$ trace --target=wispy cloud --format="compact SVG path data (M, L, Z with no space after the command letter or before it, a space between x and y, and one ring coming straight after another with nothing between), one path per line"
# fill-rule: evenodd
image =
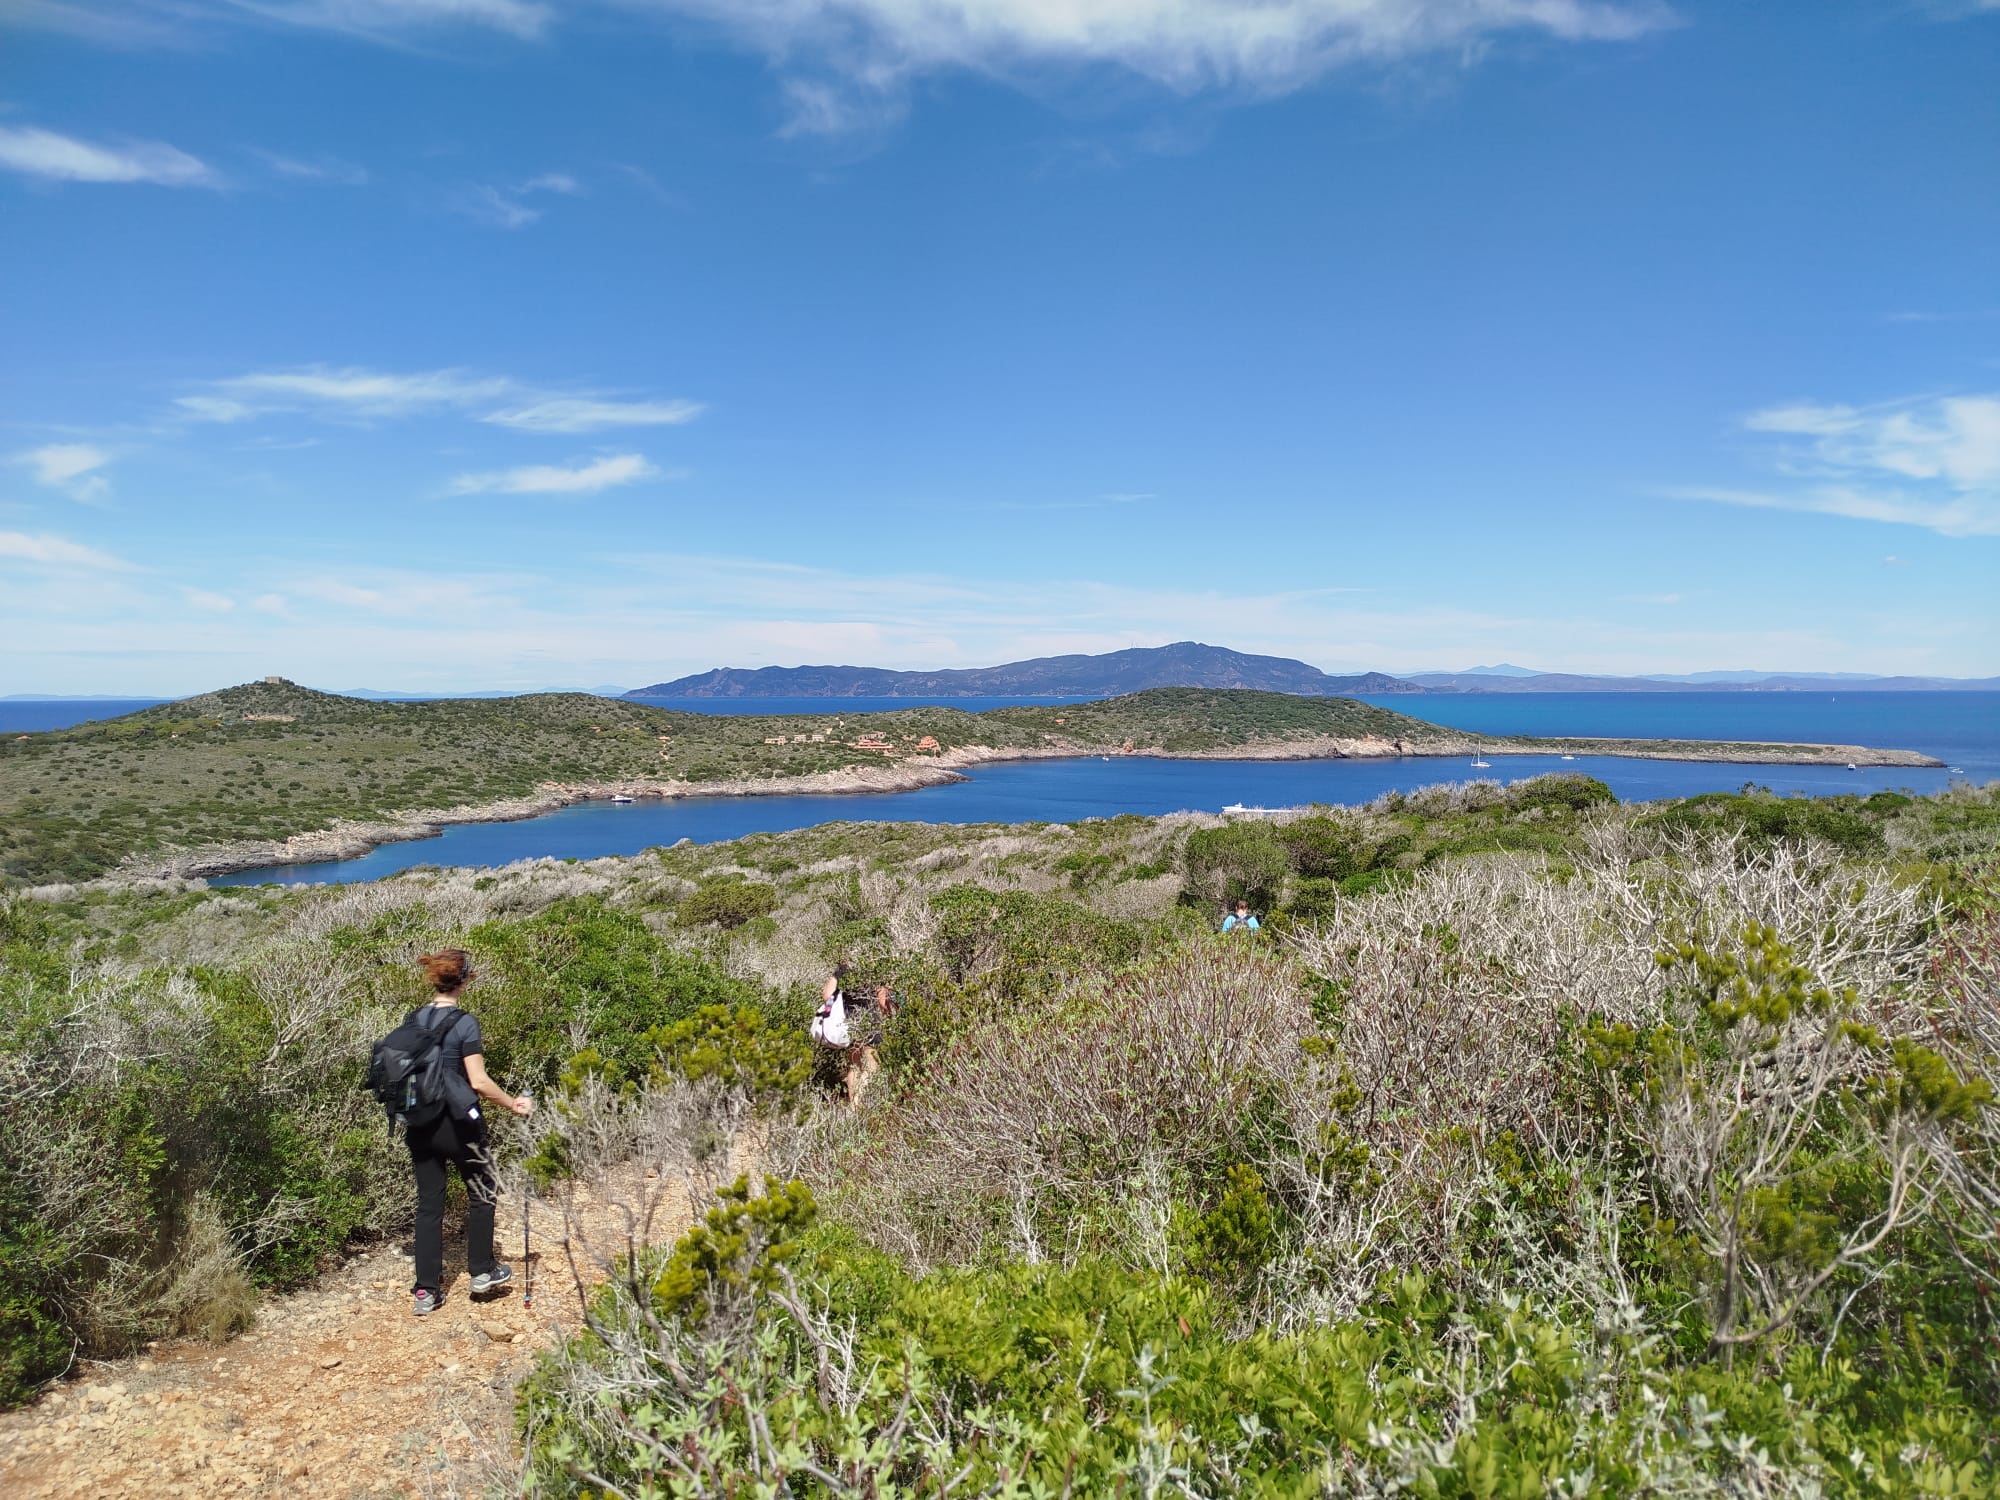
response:
M380 372L355 367L335 368L312 366L296 369L253 373L213 382L201 393L178 398L176 405L184 415L198 420L231 423L270 413L303 411L352 418L391 418L444 409L459 409L503 399L516 390L514 383L503 378L483 377L452 369L404 373Z
M576 468L542 465L460 475L450 483L449 492L456 495L493 493L508 494L587 494L657 476L660 472L640 454L609 456Z
M223 613L235 610L235 600L225 595L202 589L188 587L183 589L183 595L189 605L197 609L213 613Z
M171 187L217 187L221 181L207 164L180 149L161 142L133 141L111 144L90 142L36 127L0 126L0 168L51 180L104 184L142 183Z
M63 492L80 501L91 502L101 499L109 492L109 481L100 471L110 463L110 456L98 448L85 444L53 444L15 455L13 462L30 468L37 483Z
M37 535L11 531L0 531L0 559L11 559L56 569L119 572L137 571L134 565L100 550L46 533Z
M335 422L370 422L448 413L530 433L563 435L630 427L680 425L694 420L704 409L700 403L683 399L631 398L607 393L552 390L509 377L485 375L461 369L400 372L318 365L243 374L212 382L174 402L177 411L186 420L231 424L275 414L303 414Z
M538 221L544 211L525 202L531 196L549 194L564 196L579 196L585 190L575 178L563 173L548 173L508 186L474 184L456 191L447 198L447 206L454 211L481 224L508 230L520 229Z
M1773 467L1790 482L1781 487L1685 486L1665 492L1674 497L1769 509L1810 512L1926 528L1951 536L2000 535L2000 393L1916 398L1869 407L1803 402L1768 408L1744 418L1745 430L1783 440L1769 456Z
M1493 38L1515 32L1576 42L1629 40L1674 23L1673 12L1659 0L1266 0L1256 4L1191 3L1185 0L959 0L789 0L638 0L657 14L696 21L731 36L781 66L793 133L838 133L869 127L898 112L908 84L918 76L954 70L1015 79L1035 68L1109 66L1185 95L1212 89L1262 97L1295 89L1344 65L1432 54L1467 59Z
M487 27L527 41L542 35L553 7L530 0L261 0L243 0L247 8L265 19L368 37L387 37L411 31L469 25Z
M330 156L322 155L306 160L259 148L253 148L253 154L275 175L286 178L327 183L340 186L364 186L370 181L370 175L365 167Z
M482 421L535 433L574 434L616 427L678 425L691 421L705 410L701 403L685 400L651 401L617 401L570 397L544 399L486 414Z

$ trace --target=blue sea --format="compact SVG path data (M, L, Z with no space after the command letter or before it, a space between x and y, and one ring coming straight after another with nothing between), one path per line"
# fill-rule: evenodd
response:
M116 699L75 699L44 701L18 701L0 700L0 733L36 732L73 727L78 724L123 716L168 700L148 698L120 698Z
M378 878L417 865L497 865L537 857L589 859L692 839L708 842L835 821L1024 822L1249 806L1365 803L1387 791L1484 777L1510 781L1557 770L1599 776L1623 800L1643 800L1760 785L1785 793L1828 794L1893 789L1932 792L1956 779L1948 770L1823 768L1636 760L1608 757L1496 757L1487 771L1453 759L1410 758L1379 761L1223 762L1129 758L1001 763L975 768L966 782L900 793L844 796L779 796L581 804L521 823L452 825L435 839L388 844L355 860L270 868L217 877L216 884L345 882ZM2000 780L2000 694L1984 693L1393 695L1374 700L1402 712L1472 731L1511 734L1810 741L1917 749L1934 754L1972 781ZM856 700L810 700L811 711L864 711ZM757 700L757 711L790 711L766 706L785 700ZM736 699L721 711L742 711Z

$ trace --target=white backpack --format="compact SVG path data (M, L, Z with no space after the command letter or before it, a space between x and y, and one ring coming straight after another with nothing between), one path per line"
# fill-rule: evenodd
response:
M850 1042L844 994L837 991L831 999L822 1004L811 1022L810 1031L814 1040L837 1049L845 1049Z

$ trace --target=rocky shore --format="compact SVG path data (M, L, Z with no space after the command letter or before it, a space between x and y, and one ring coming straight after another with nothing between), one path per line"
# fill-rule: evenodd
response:
M1722 763L1937 768L1944 763L1914 751L1836 745L1570 738L1558 739L1486 738L1468 735L1410 741L1378 737L1269 740L1200 751L1173 751L1151 746L1114 749L1080 743L1052 743L1037 747L958 746L943 752L807 775L699 782L648 780L545 783L531 795L466 806L407 810L376 820L344 821L279 840L241 840L182 851L133 857L120 866L113 879L196 879L270 866L337 861L359 857L386 843L437 837L448 825L526 820L584 801L621 796L650 799L779 795L843 795L907 791L963 780L962 768L1003 761L1082 758L1110 754L1175 759L1253 761L1413 757L1438 758L1572 754Z

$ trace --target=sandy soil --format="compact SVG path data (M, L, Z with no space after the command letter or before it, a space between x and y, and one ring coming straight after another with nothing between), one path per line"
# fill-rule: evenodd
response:
M164 1344L135 1359L94 1363L30 1408L0 1416L0 1494L11 1500L52 1500L56 1497L289 1496L311 1493L318 1500L467 1496L513 1471L513 1390L540 1350L582 1324L582 1304L559 1238L562 1214L552 1203L534 1202L535 1252L524 1264L518 1206L503 1200L496 1227L503 1260L515 1267L514 1283L487 1302L471 1301L458 1225L447 1223L447 1294L439 1310L421 1321L410 1313L411 1254L407 1240L366 1251L298 1293L266 1303L252 1331L221 1346L191 1341ZM676 1237L690 1222L685 1192L649 1182L664 1207L651 1226L656 1243ZM580 1213L603 1243L622 1242L616 1211L602 1201L585 1201ZM524 1269L533 1271L532 1306L527 1305Z

